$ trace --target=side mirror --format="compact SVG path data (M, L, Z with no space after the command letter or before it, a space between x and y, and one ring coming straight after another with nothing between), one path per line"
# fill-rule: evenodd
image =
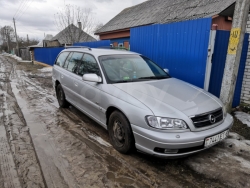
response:
M163 69L165 72L169 74L169 69L165 69L167 68Z
M85 81L94 82L98 83L102 82L102 78L99 76L95 74L84 74L82 79Z

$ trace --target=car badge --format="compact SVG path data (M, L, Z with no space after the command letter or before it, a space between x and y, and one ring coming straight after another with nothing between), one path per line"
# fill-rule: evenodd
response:
M212 124L213 124L217 121L216 120L215 116L211 114L210 116L209 114L209 119Z

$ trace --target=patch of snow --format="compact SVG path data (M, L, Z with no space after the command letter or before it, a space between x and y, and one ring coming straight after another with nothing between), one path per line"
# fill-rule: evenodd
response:
M93 135L88 135L91 139L95 140L102 145L107 147L111 147L111 146L108 142L104 141L101 137Z
M2 55L7 56L13 58L19 61L23 60L22 59L22 58L15 55L10 54L6 53L5 53Z
M52 68L54 67L45 67L41 69L37 69L41 72L52 72Z
M249 128L250 126L250 114L243 112L237 111L239 112L235 112L235 117L239 120L244 124L246 124Z
M52 95L48 95L44 98L46 98L46 100L50 102L54 107L59 108L59 105L56 98Z
M15 55L12 55L12 58L17 59L15 60L21 61L22 59L22 58Z

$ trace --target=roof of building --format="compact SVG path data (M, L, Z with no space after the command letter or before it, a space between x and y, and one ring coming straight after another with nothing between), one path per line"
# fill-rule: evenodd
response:
M167 23L194 19L210 17L221 14L225 10L235 3L236 0L184 0L186 1L180 0L149 0L142 3L125 9L112 19L100 29L96 31L96 34L106 32L130 28L138 26L153 24L158 23Z
M53 35L49 34L47 34L43 40L51 40L53 37Z
M72 44L76 42L88 42L95 41L97 40L85 32L81 29L72 24L71 24L63 30L59 32L56 36L55 36L50 40L52 41L59 40L57 41L61 44Z
M39 47L43 47L43 41L48 41L52 39L53 37L53 35L49 34L47 34L44 39L40 40L40 41L37 45L33 45L30 47L35 47L35 46Z

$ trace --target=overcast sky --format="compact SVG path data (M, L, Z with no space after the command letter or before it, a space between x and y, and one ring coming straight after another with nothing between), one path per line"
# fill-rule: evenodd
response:
M30 38L42 39L44 34L50 34L54 35L59 32L57 27L55 23L55 15L60 9L64 7L64 4L76 5L83 8L91 8L94 15L96 21L104 24L106 23L115 16L121 11L125 8L138 4L146 0L0 0L0 27L7 25L13 26L13 17L15 16L16 20L17 34L20 36L24 37L28 34Z

